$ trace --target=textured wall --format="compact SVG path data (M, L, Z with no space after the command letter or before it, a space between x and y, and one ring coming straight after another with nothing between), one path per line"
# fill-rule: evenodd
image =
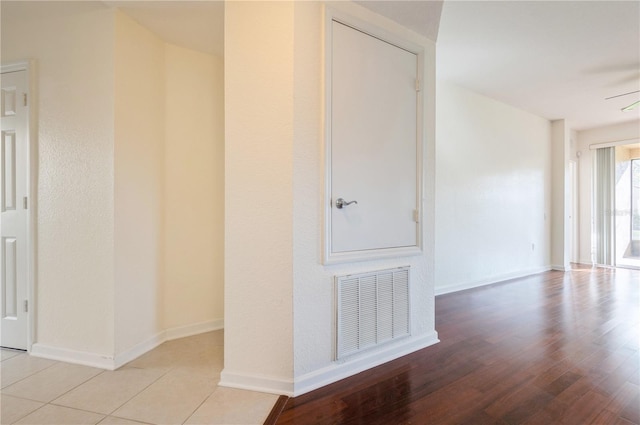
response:
M551 175L551 141L550 124L547 120L445 82L439 81L437 87L436 238L436 292L439 293L540 271L550 265Z
M114 76L113 12L96 2L41 3L35 8L31 2L2 2L2 63L8 63L32 58L36 59L38 128L38 171L37 257L37 332L36 341L44 345L106 355L113 354L113 301L114 223L113 202Z
M292 217L293 151L293 2L228 2L225 8L225 345L225 367L222 380L226 374L259 375L282 381L291 380L293 368L293 302L292 298L293 240Z
M223 96L221 59L167 45L125 15L106 8L98 2L2 2L2 62L8 63L35 58L39 136L38 221L37 343L75 362L74 351L84 352L99 363L161 336L166 327L189 325L222 318L223 262ZM166 152L171 161L165 162L165 131L170 139ZM163 276L168 272L172 278L168 283ZM165 257L165 243L170 245Z
M115 129L114 153L115 265L115 353L119 354L154 336L163 329L162 231L164 206L163 199L164 171L164 43L149 31L121 12L117 12L115 24Z
M165 106L165 204L164 238L165 292L164 322L167 329L198 323L223 319L224 259L224 92L223 63L221 58L168 44L165 48Z
M424 255L375 260L326 266L322 264L323 234L324 151L323 106L323 32L322 5L312 2L295 5L295 52L294 81L295 92L294 149L294 314L295 380L305 386L316 374L355 373L357 366L346 363L345 368L338 372L342 362L333 362L334 348L334 276L411 265L412 339L416 340L434 333L433 274L433 185L434 143L433 108L435 100L433 96L435 82L433 78L434 53L431 42L408 33L405 29L378 15L352 4L341 5L340 9L344 12L424 46L426 77L424 81L425 99L425 140L423 166L425 171L423 202Z
M333 362L334 320L333 279L334 275L408 265L412 266L412 342L434 337L433 282L433 110L433 95L427 102L427 133L425 196L425 255L328 266L322 265L323 225L323 142L322 29L324 24L321 4L314 2L279 3L227 3L225 24L226 154L225 370L222 375L223 384L259 383L264 378L263 390L306 392L313 386L355 373L363 366L382 359L374 350L365 362ZM389 21L352 4L352 12L388 29L403 31ZM425 41L428 75L425 87L433 94L433 44Z

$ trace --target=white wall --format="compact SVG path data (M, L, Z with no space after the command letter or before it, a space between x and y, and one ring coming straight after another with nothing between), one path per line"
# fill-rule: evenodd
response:
M115 351L116 355L132 349L139 344L155 337L163 328L163 282L162 257L163 239L164 133L164 43L149 31L121 12L117 12L115 22L115 135L114 146L115 274Z
M113 12L96 2L52 3L7 2L2 2L2 64L36 58L37 94L38 127L37 260L37 334L35 339L41 348L54 347L76 352L88 352L106 356L113 355L114 315L114 269L114 126L114 41Z
M592 211L592 192L593 158L594 151L590 149L590 145L595 144L608 143L640 138L640 120L633 120L625 123L585 130L577 132L577 147L576 158L578 153L579 183L579 218L580 238L579 257L580 263L591 264L595 258L592 254Z
M570 249L571 245L570 236L570 205L569 158L571 146L571 131L568 123L564 119L551 122L551 239L551 268L563 271L570 269Z
M323 24L320 2L260 3L231 2L226 5L225 33L226 159L225 367L220 384L297 395L437 341L434 326L433 271L434 139L433 127L434 97L429 95L426 104L425 188L424 197L425 255L329 266L322 265L323 134L322 87ZM412 337L403 342L340 362L333 361L334 313L333 277L337 275L401 266L411 265ZM424 89L433 94L434 78L434 46L381 17L353 4L342 4L338 6L390 31L397 31L425 45L427 76Z
M332 5L350 15L423 46L425 50L424 58L425 76L423 83L425 92L424 117L425 133L423 166L424 170L422 215L424 247L423 255L327 266L321 265L323 241L324 140L323 135L323 55L322 6L318 3L297 2L295 6L294 69L294 197L293 210L294 242L294 391L297 395L436 342L433 283L434 215L434 173L435 134L434 129L435 99L433 95L435 87L435 47L433 42L418 36L387 19L351 3ZM333 362L334 351L333 340L335 336L333 317L334 300L333 281L335 276L390 268L411 265L411 321L412 337L402 343L380 348L367 355L363 354L343 362Z
M436 293L444 293L547 270L550 264L551 162L551 141L550 124L547 120L472 92L444 81L438 81L437 88L436 135L436 264Z
M165 50L165 135L165 157L164 248L165 284L164 322L167 330L201 323L205 327L221 327L224 315L223 304L224 274L224 93L223 62L221 58L166 43Z

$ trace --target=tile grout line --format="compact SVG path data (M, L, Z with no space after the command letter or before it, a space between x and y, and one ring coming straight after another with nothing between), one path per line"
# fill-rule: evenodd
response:
M23 397L18 397L13 395L7 394L3 394L7 396L30 401L41 403L43 403L43 405L19 418L13 423L17 422L41 409L47 405L72 409L89 413L98 414L104 415L105 414L70 407L56 404L53 403L54 401L83 384L100 375L106 371L102 371L65 392L54 399L48 402L44 402L40 400L35 400ZM51 367L63 362L56 361L56 362L48 367L41 370L31 375L32 376ZM20 380L10 385L11 386L23 380ZM2 393L1 389L0 393Z
M81 386L85 384L103 374L109 372L115 372L125 366L124 364L122 367L116 370L112 371L103 370L103 371L62 394L53 400L47 403L55 406L69 408L86 412L104 415L106 415L105 418L112 415L116 411L152 385L168 373L172 368L167 371L163 373L157 378L132 396L120 405L107 414L100 412L90 411L92 410L81 409L60 404L56 404L55 401L72 391ZM143 368L134 368L141 370L147 370L149 369ZM131 420L126 418L121 418L124 419Z
M127 400L117 407L107 415L110 416L119 409L132 400L159 380L171 371L174 368L170 368L170 369L163 373L150 383L135 394L133 395ZM136 368L134 369L145 370L149 370L151 369L141 368ZM125 419L129 420L131 419L123 418L121 419ZM126 366L127 365L123 365L122 367Z
M218 390L219 387L216 383L216 386L214 390L208 395L204 399L186 418L186 419L181 423L184 424L196 413L198 409L204 405L207 400Z
M6 395L15 399L28 401L40 404L33 410L17 417L13 420L17 422L31 415L48 416L49 409L42 413L35 413L41 411L42 408L46 408L65 409L63 410L56 410L54 414L64 415L64 410L71 412L75 412L94 415L98 418L96 423L101 423L110 418L125 420L129 420L136 423L145 424L154 424L153 420L145 422L143 418L127 418L126 416L116 415L117 411L154 385L171 373L184 371L199 374L204 374L203 377L208 381L214 380L209 385L211 389L203 394L199 402L195 400L197 405L195 405L185 413L184 419L177 419L176 423L186 424L194 415L201 408L212 398L221 387L218 385L219 381L219 370L223 365L218 364L219 359L212 363L206 362L205 368L201 371L197 368L192 370L178 359L172 361L167 365L164 360L160 363L166 367L154 367L154 362L146 366L142 365L138 366L130 366L124 365L116 371L126 369L144 371L147 376L151 378L150 381L140 388L136 385L132 386L135 390L133 394L127 396L127 399L112 408L104 409L101 413L94 410L97 405L90 403L78 403L74 406L61 404L62 400L59 400L65 396L70 397L70 393L75 392L81 395L83 385L86 385L91 382L96 378L103 376L116 384L115 391L118 391L119 386L117 385L120 381L117 376L104 376L113 372L99 369L87 372L96 373L96 374L80 380L78 383L56 395L56 391L50 391L56 396L51 401L45 402L24 397L7 394ZM66 364L66 362L53 361L42 369L28 375L10 385L16 384L47 370L52 367L60 367L55 365ZM218 351L225 346L221 344L215 344L211 347L207 348L207 352L211 348L215 349L216 356L223 354ZM168 357L182 356L181 350L177 350ZM193 351L199 347L187 347L188 353ZM207 378L210 370L216 373ZM33 396L34 394L27 392L27 397ZM92 385L100 387L99 382ZM40 379L45 385L47 380ZM69 377L73 378L73 374L69 372ZM109 407L111 403L107 403L105 407ZM86 371L80 371L80 376ZM197 355L198 359L203 356ZM66 385L61 385L64 389ZM177 374L182 376L182 373ZM1 392L4 396L4 391ZM208 358L208 356L203 357Z
M43 405L32 411L27 413L20 417L16 420L11 423L14 424L18 422L28 416L32 414L41 409L47 405L47 403L44 403Z
M131 401L158 381L167 375L171 372L179 368L176 366L170 366L166 371L161 374L154 380L138 392L116 408L112 412L107 415L107 417L111 416L125 420L139 422L138 419L133 419L125 417L117 416L112 416L116 411ZM146 370L153 370L148 368L142 367L130 367L131 369ZM126 364L119 368L118 370L125 367ZM145 422L140 422L141 423L147 423ZM193 414L192 413L189 417Z
M2 387L0 381L0 391L1 391L24 380L39 373L52 367L62 362L53 360L54 363L41 369L34 372L10 384L5 387ZM25 353L26 357L31 355L29 353ZM9 360L18 356L14 356L14 357L6 360Z
M58 405L57 405L50 402L43 405L43 406L35 410L38 410L46 406L58 407L61 408L73 410L81 412L94 414L98 415L102 415L104 417L99 421L102 422L106 417L110 416L102 413L95 412L87 410L77 408L73 407ZM29 414L36 412L34 411Z

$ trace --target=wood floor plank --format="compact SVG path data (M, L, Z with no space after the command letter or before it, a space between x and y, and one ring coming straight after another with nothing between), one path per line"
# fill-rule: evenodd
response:
M522 424L527 425L544 425L557 424L561 423L562 419L569 408L567 404L561 402L555 399L550 402L542 409L528 419Z
M281 425L365 424L371 425L432 424L601 424L640 425L640 350L640 271L633 270L578 267L568 272L553 271L466 291L436 297L436 329L439 333L440 343L298 397L289 399L275 423Z
M636 408L639 405L638 400L640 393L640 389L637 385L626 382L622 387L609 402L606 406L606 410L620 416L622 412L626 412L627 408L635 404Z
M591 423L606 407L608 400L601 394L595 391L590 390L570 407L565 413L562 424L571 425L582 425Z

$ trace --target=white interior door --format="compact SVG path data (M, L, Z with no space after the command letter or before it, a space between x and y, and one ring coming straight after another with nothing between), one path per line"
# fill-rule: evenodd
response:
M1 236L0 253L0 272L1 288L0 292L1 322L0 346L27 350L28 323L27 316L28 282L28 241L27 234L28 216L27 212L28 174L28 111L26 103L27 83L27 70L11 72L2 72L1 77L1 167L1 211L0 230Z
M330 132L331 154L331 234L331 252L337 253L417 246L417 220L419 215L418 196L418 55L395 45L336 21L332 21L331 68L331 127ZM355 203L346 205L338 200Z

